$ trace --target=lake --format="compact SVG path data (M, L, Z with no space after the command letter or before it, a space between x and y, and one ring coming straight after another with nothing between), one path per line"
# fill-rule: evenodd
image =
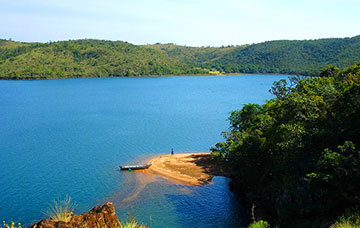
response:
M217 142L222 140L221 132L227 130L228 126L227 118L232 110L240 109L243 104L252 103L262 104L273 97L268 91L274 81L286 78L288 76L270 75L241 75L237 76L150 77L130 78L96 78L25 81L0 81L0 219L28 224L46 217L45 212L53 200L62 199L68 195L76 205L75 213L83 213L95 206L109 201L114 202L120 220L127 219L127 212L143 223L155 227L203 227L237 227L247 224L248 220L244 210L228 187L229 179L222 177L215 177L212 184L198 187L175 184L165 179L140 172L119 172L119 165L136 164L157 155L167 153L173 148L175 152L206 151Z

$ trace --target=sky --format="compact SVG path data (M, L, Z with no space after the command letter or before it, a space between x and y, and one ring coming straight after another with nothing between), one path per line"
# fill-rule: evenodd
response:
M86 38L127 41L134 44L172 43L190 46L213 46L249 44L272 40L287 39L312 39L342 37L352 37L360 34L360 0L354 0L125 0L5 0L0 0L0 38L29 42L43 42Z

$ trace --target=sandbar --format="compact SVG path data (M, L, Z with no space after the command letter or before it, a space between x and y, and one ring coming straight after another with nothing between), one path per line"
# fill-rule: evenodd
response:
M159 175L177 183L187 185L192 185L197 186L211 183L214 176L221 176L232 177L232 170L226 162L221 161L217 161L213 159L211 154L207 152L196 152L192 153L177 153L173 155L169 154L159 156L154 158L147 162L152 165L146 172L154 174Z

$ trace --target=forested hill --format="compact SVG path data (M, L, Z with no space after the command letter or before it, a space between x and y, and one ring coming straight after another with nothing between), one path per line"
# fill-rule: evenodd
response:
M338 222L330 228L360 227L360 109L360 62L342 70L335 67L330 67L320 73L318 77L292 77L288 81L284 79L274 83L270 91L274 95L274 99L268 100L263 105L253 104L245 104L241 110L233 111L228 119L230 123L229 129L223 133L225 141L217 143L212 149L214 157L222 160L227 160L235 172L232 183L233 189L242 193L243 199L247 198L247 205L251 209L255 217L257 209L260 216L269 220L273 223L271 227L325 227L339 216ZM250 226L254 227L269 227L267 226Z
M270 73L316 75L328 64L334 64L340 67L352 65L360 60L360 35L352 38L340 38L296 41L281 40L249 45L220 47L189 47L170 44L136 45L120 41L110 41L86 39L44 43L25 43L6 40L0 40L0 78L23 79L71 77L91 77L124 76L196 74L235 73Z

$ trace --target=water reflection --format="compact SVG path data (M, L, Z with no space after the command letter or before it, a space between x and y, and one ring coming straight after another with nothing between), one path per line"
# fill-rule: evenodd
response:
M229 179L224 177L214 177L213 182L207 185L201 186L189 186L177 184L159 176L142 171L133 171L131 172L122 172L119 174L125 176L124 186L105 200L113 202L122 221L126 220L129 213L137 218L141 222L147 225L151 223L152 227L157 227L161 228L170 227L174 228L179 227L239 227L247 224L248 220L243 209L236 199L234 195L228 188Z

